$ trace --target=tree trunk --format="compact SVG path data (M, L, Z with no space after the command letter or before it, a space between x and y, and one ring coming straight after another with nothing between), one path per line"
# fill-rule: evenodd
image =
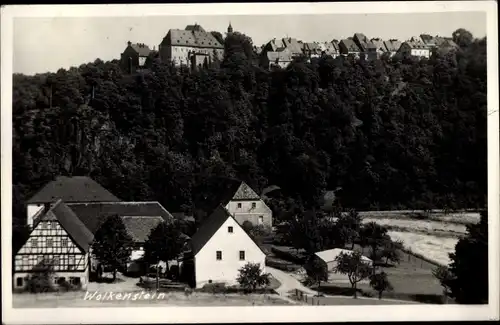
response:
M117 271L115 267L113 270L113 277L112 281L114 282L116 279L116 275Z
M355 282L352 284L352 289L354 290L354 294L353 298L356 299L357 299L357 286Z
M379 296L379 300L383 299L382 298L382 291L379 291L378 296Z
M156 267L156 290L158 293L159 289L159 264L160 260L158 259Z

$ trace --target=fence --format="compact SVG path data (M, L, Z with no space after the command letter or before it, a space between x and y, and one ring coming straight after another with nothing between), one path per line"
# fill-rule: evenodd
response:
M422 268L433 269L437 267L443 265L426 257L419 254L406 249L400 249L399 252L401 259L413 264Z
M298 289L295 289L293 294L292 294L291 298L298 301L303 302L309 305L317 305L315 306L323 305L327 305L323 302L322 304L322 300L321 297L318 297L310 296L306 294L302 291Z

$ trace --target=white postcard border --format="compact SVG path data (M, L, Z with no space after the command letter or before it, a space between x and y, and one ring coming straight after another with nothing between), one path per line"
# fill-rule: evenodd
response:
M499 133L498 88L497 5L495 1L473 1L379 2L373 1L358 3L267 3L156 5L104 5L12 6L2 7L1 24L1 140L2 228L1 238L2 246L2 306L3 322L7 324L52 323L56 324L79 323L146 323L261 322L380 321L475 320L499 319L499 205L500 201L499 182ZM12 194L10 189L12 182L12 93L13 17L94 17L117 16L127 17L147 15L222 15L331 14L442 12L450 11L485 11L487 15L488 113L488 181L489 233L489 278L490 284L489 305L481 306L447 305L363 306L324 306L230 307L164 307L90 308L28 309L12 309L11 248L11 210Z

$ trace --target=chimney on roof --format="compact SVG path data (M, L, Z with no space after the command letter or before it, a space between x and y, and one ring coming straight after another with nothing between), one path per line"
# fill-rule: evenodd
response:
M129 41L127 42L128 46L131 46L132 42L131 44L131 41Z

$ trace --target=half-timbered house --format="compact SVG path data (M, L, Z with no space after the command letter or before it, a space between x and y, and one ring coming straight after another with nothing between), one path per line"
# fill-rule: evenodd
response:
M16 254L14 266L14 289L21 290L25 288L31 276L41 271L50 269L51 279L55 284L65 281L75 286L85 288L88 282L91 272L96 271L98 263L92 255L91 248L94 235L102 224L109 216L116 215L121 217L127 231L133 240L131 262L142 257L144 244L150 233L160 222L171 222L175 218L158 202L122 202L99 184L87 177L59 177L54 181L49 183L28 202L28 219L32 229L28 240Z
M34 227L27 241L16 254L14 264L14 289L24 289L30 277L46 268L50 268L52 276L51 280L56 284L63 280L75 286L87 287L89 271L89 249L94 236L85 226L70 208L59 199L48 211L35 220Z

